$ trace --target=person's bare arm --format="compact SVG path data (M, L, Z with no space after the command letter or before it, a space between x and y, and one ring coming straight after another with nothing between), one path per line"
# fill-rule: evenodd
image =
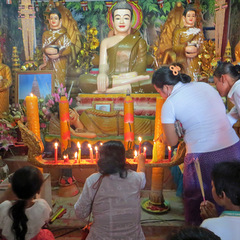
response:
M171 146L175 146L178 142L178 136L176 132L174 124L162 124L163 128L163 140L164 144Z
M99 69L99 73L97 77L97 86L98 92L105 92L107 88L109 85L109 79L107 74L108 72L109 67L107 61L107 42L109 41L108 39L104 39L101 44L100 49L100 54Z
M144 154L140 154L139 156L138 154L137 161L138 161L137 172L145 172L145 158Z

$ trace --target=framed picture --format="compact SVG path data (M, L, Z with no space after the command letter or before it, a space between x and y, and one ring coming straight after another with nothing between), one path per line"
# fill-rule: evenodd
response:
M110 112L113 110L113 101L93 101L92 104L92 106L94 109L103 111Z
M49 71L43 70L45 71L21 71L17 72L16 77L17 78L15 82L15 96L16 102L21 103L22 103L29 94L32 93L38 97L38 98L45 99L47 95L51 94L54 90L54 78L53 80L54 73L53 71Z

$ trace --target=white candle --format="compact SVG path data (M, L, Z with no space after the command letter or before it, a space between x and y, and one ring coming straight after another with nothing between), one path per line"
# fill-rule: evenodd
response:
M143 148L143 153L146 159L146 147Z
M168 146L168 161L171 162L171 146Z
M75 157L75 161L77 164L78 158L78 153L76 151L74 155Z
M89 149L90 157L91 162L93 163L93 150L91 144L88 144Z
M134 160L135 162L138 155L138 153L136 149L134 152Z
M98 152L98 148L99 147L95 146L95 151L96 157L96 161L98 161L99 156Z
M82 162L81 161L81 146L79 142L77 143L78 151L78 163Z

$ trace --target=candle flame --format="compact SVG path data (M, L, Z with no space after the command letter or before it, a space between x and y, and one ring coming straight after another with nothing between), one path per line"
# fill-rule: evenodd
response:
M75 152L75 158L77 158L77 152Z
M82 148L81 147L81 145L78 141L77 144L78 149Z
M146 151L146 147L144 147L143 150Z
M137 157L137 150L134 151L134 156Z
M67 156L65 155L62 157L65 159L67 159Z
M91 144L88 144L88 147L91 148L92 148Z
M168 150L170 151L171 150L171 146L168 146Z
M95 147L95 151L98 151L98 147L96 145Z
M56 149L58 147L58 143L56 141L54 145Z
M143 141L142 140L142 138L140 137L138 137L139 142Z
M101 141L100 145L102 146L103 144Z
M32 98L34 96L31 92L30 95Z

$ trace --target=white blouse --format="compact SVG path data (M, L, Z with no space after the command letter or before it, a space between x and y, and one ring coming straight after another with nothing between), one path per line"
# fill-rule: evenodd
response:
M120 178L118 173L107 176L105 176L95 197L92 210L93 216L93 224L91 225L90 232L87 238L89 240L93 239L104 240L144 240L145 238L140 223L141 216L140 199L140 190L144 188L146 182L145 173L128 170L127 179ZM74 206L76 215L78 218L83 219L89 216L90 212L91 204L96 189L92 188L93 184L98 180L101 175L100 173L95 173L86 179L83 190L78 200Z
M34 205L24 211L28 219L27 224L28 229L27 233L25 237L25 240L29 240L36 236L39 232L44 224L48 221L50 217L51 209L48 203L43 199L35 199L34 201ZM2 235L8 240L15 240L14 235L11 230L12 224L13 222L9 215L9 209L13 206L12 202L7 200L0 204L0 229L2 229Z

